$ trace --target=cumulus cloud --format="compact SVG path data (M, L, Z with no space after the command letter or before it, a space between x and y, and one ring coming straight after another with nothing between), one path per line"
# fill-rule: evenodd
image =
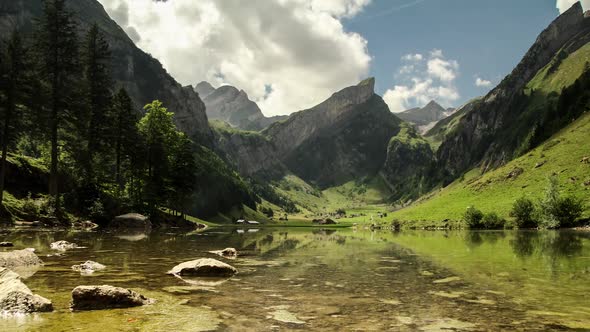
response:
M442 50L434 49L427 56L420 54L409 54L402 57L403 64L397 72L396 77L401 84L397 85L386 91L383 98L388 105L391 111L397 113L404 111L412 107L423 106L431 100L435 100L445 106L449 106L461 97L455 85L455 81L459 74L459 64L457 61L445 58Z
M556 8L560 11L558 12L562 13L566 11L572 7L575 3L579 1L580 0L557 0L556 3ZM580 2L585 10L589 10L590 8L590 0L581 0Z
M492 82L488 80L480 78L481 77L476 77L475 84L478 87L490 87L492 86Z
M257 102L266 115L286 114L313 106L328 97L335 91L357 83L368 75L371 58L368 53L366 40L358 34L344 30L341 19L357 15L371 0L283 0L249 1L246 6L241 1L221 0L177 0L169 1L137 0L99 0L112 17L138 42L138 46L160 60L169 72L181 83L194 85L203 79L216 86L230 84L246 91L252 100Z

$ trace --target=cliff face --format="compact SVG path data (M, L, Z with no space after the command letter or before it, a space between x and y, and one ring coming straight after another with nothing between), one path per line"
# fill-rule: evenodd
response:
M280 159L288 169L303 179L323 187L341 184L347 181L377 174L385 160L389 139L398 133L401 121L391 113L382 99L373 92L374 79L368 79L355 86L346 88L334 94L327 100L311 109L292 114L287 120L272 125L263 132L274 144Z
M250 100L246 92L229 85L223 86L216 89L207 82L200 82L195 88L195 90L203 100L205 104L208 117L211 119L224 121L234 127L244 130L260 131L274 122L282 120L287 118L287 116L267 117L266 118L256 103Z
M504 80L470 111L461 118L456 128L443 142L437 153L440 167L446 169L450 176L455 177L464 171L481 163L486 167L500 165L513 158L518 145L522 143L523 135L522 128L528 126L528 130L533 129L533 124L523 123L523 118L519 118L526 110L525 105L527 101L523 91L528 82L558 54L564 54L564 58L590 41L590 19L585 18L580 3L576 3L573 7L560 16L543 31L518 65ZM533 113L527 120L536 121Z
M401 130L399 134L391 139L388 146L386 159L380 174L386 181L392 193L392 199L402 199L418 197L430 190L431 170L434 160L434 155L428 142L419 135L414 128L406 124Z
M119 26L108 15L100 3L94 0L68 0L67 4L69 9L75 13L75 18L80 23L81 37L93 23L97 23L110 45L113 59L112 64L112 74L117 86L125 87L138 108L156 99L161 100L168 109L175 113L175 121L179 128L201 144L211 145L212 133L208 123L204 104L192 87L183 87L170 76L158 61L135 46L133 42ZM32 20L41 14L42 8L42 0L1 0L0 5L0 37L5 38L11 33L16 25L26 32L30 32L33 27Z
M236 130L226 125L218 125L214 127L215 146L221 154L224 155L226 160L236 167L239 173L243 176L254 176L261 172L282 171L283 167L277 154L277 151L273 143L267 137L255 132L249 132Z

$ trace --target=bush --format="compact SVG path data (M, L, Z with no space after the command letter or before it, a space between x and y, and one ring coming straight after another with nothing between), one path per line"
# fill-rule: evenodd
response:
M584 209L583 200L570 196L564 198L560 197L558 189L558 182L556 176L552 176L549 180L549 184L546 190L544 198L540 202L539 217L540 223L540 227L547 228L571 227L575 225L577 219L581 217Z
M29 218L37 218L39 215L39 211L40 211L39 207L36 203L32 198L30 193L28 193L27 197L23 202L22 207L22 211L25 216Z
M494 212L492 212L484 215L481 221L483 228L488 229L500 229L504 228L505 220L501 218Z
M537 227L537 222L535 219L535 207L533 202L529 198L523 197L516 200L513 205L510 216L515 218L516 227L521 228L528 228Z
M481 228L482 226L482 220L484 216L484 214L479 210L472 206L468 207L465 213L463 218L466 224L469 228Z
M90 218L94 221L103 219L105 215L105 211L104 206L100 199L96 199L91 205L88 210L88 214Z
M561 227L571 227L576 226L576 220L581 217L584 210L584 205L582 200L574 197L568 197L559 199L554 211L555 217L559 222Z

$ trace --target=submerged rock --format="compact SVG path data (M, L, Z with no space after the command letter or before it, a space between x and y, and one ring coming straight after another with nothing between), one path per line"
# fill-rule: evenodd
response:
M212 277L229 277L237 273L237 269L227 264L217 260L208 258L204 258L182 263L172 268L168 273L179 276L189 276Z
M10 268L31 266L42 265L43 263L39 257L34 253L34 248L27 248L27 249L11 251L9 252L0 252L0 267Z
M52 311L53 309L51 301L38 295L32 293L30 289L21 281L19 275L7 269L0 267L0 312L12 314L39 312L45 312Z
M74 265L73 264L72 269L79 272L83 274L90 274L96 271L102 270L106 268L106 266L102 264L92 261L87 261L83 263L78 265Z
M235 259L237 257L238 253L236 249L234 248L226 248L222 250L211 251L209 252L218 255L225 258Z
M126 308L140 306L154 303L154 299L149 299L138 293L128 289L106 285L100 286L77 286L72 292L72 297L71 310L95 310L115 308Z
M62 240L61 241L57 241L50 244L50 248L53 250L64 251L72 249L79 248L79 247L77 244Z
M150 231L152 227L152 224L148 217L135 213L130 213L122 215L116 217L109 223L108 227L111 228L136 229L141 229L146 231Z
M0 247L12 247L15 245L11 242L0 242Z

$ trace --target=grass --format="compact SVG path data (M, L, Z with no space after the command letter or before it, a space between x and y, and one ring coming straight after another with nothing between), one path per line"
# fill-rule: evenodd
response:
M479 169L474 169L445 188L436 190L410 206L390 214L395 218L405 222L432 223L442 225L444 220L459 221L468 206L474 206L486 213L495 211L502 217L508 217L513 203L518 198L524 196L534 200L540 199L548 182L548 177L555 173L559 177L561 195L574 195L583 199L586 204L585 217L590 217L590 164L582 163L581 159L590 155L590 114L587 113L537 148L497 169L481 175ZM508 178L508 174L515 170L522 170L522 174Z

